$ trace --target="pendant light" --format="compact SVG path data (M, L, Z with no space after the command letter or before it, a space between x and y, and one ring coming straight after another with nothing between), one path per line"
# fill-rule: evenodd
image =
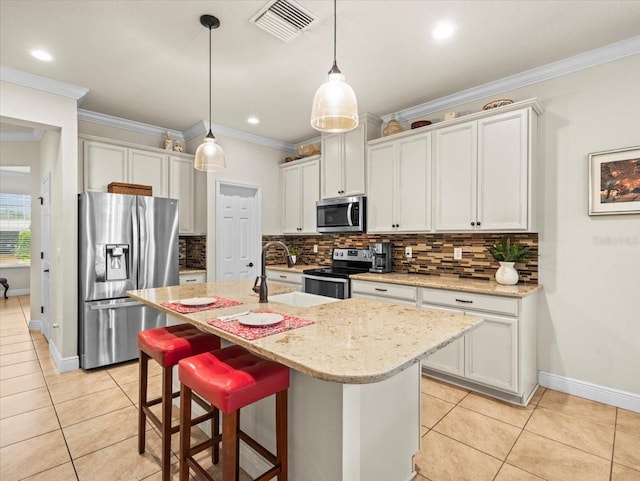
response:
M226 167L226 158L223 150L217 142L211 130L211 109L212 99L211 75L212 70L211 49L211 30L216 29L220 26L220 22L217 17L210 15L202 15L200 18L200 23L209 29L209 131L205 138L203 143L199 146L195 154L194 167L199 170L212 172L224 170Z
M344 132L349 131L357 127L359 123L357 102L354 90L345 82L345 77L338 68L336 60L336 0L334 0L334 59L332 68L328 73L328 80L319 87L314 97L311 116L311 126L315 129L322 132Z

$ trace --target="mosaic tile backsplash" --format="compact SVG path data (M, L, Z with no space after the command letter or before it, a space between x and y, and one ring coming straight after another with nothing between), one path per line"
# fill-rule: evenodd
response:
M206 269L206 236L181 236L179 239L179 269L189 268Z
M396 234L390 235L368 234L346 235L292 236L263 236L263 243L274 240L282 241L289 247L294 246L299 249L298 264L316 264L327 266L331 264L332 247L341 247L368 248L368 243L379 242L392 242L393 248L394 272L431 275L439 276L444 275L475 279L492 280L499 265L491 256L487 249L495 242L505 235L515 242L529 246L531 253L526 263L520 263L515 266L519 273L521 282L538 283L538 233L514 234L462 233L458 234ZM267 255L267 265L280 264L285 263L283 253L277 249L270 249ZM453 260L453 247L463 247L462 260ZM413 258L404 258L404 249L408 246L412 247ZM313 244L318 244L318 253L313 253Z

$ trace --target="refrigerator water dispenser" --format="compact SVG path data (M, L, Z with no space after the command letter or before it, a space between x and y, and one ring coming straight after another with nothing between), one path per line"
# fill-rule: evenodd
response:
M106 247L106 281L121 280L125 280L129 278L129 245L123 244L108 244Z

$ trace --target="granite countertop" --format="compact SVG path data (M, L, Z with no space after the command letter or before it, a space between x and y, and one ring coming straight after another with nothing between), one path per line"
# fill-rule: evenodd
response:
M188 268L183 268L179 269L179 274L192 274L205 273L206 275L206 269L197 268L193 268L187 267Z
M391 377L460 336L481 322L480 318L439 311L394 305L389 303L354 298L307 308L296 307L274 302L259 304L257 295L251 291L252 281L230 281L130 291L129 296L175 317L244 347L261 356L278 362L303 373L322 380L353 384L374 383ZM247 310L256 312L264 310L315 320L315 324L250 341L209 325L206 321L218 316ZM237 306L182 315L159 304L168 300L220 296L237 300L244 303ZM273 282L269 284L269 295L294 291L293 287Z
M297 264L290 268L285 264L280 264L276 265L266 265L266 269L290 272L301 273L305 270L310 269L315 269L321 267L321 266L315 264L311 265L307 265Z
M352 274L351 279L357 280L381 282L386 283L408 285L418 287L436 288L470 292L484 294L496 295L512 297L525 297L541 289L543 285L537 284L519 284L511 286L498 284L494 281L490 281L442 276L434 276L419 274L412 274L390 273L380 274L374 273Z

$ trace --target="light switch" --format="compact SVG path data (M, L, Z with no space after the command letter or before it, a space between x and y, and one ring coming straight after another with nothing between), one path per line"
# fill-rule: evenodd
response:
M460 247L454 247L454 252L453 256L454 260L462 260L462 248Z
M412 258L412 247L408 246L409 247L405 247L405 257L408 258Z
M318 253L318 246L319 245L315 244L313 246L313 251L314 253Z

